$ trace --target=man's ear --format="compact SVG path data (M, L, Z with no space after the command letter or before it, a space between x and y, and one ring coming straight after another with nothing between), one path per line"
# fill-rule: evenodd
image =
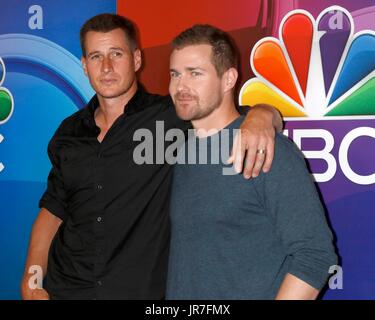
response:
M136 49L133 54L134 62L135 72L136 72L141 68L142 62L142 54L140 49Z
M223 77L224 84L223 82L224 88L224 92L230 91L231 90L235 87L238 77L238 73L237 69L233 68L229 68L224 74Z
M85 74L87 77L87 70L86 59L83 55L81 58L81 60L82 66Z

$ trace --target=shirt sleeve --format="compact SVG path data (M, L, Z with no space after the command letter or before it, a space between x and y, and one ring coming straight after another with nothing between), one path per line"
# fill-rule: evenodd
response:
M61 172L59 160L57 154L57 150L54 143L57 136L58 130L53 137L50 142L48 146L48 154L52 167L49 174L47 184L47 188L41 198L39 202L39 207L46 209L56 216L62 220L66 219L67 215L66 210L66 192Z
M311 176L307 169L305 161L302 154L294 144L284 136L278 134L276 140L275 158L270 172L263 175L264 181L264 190L263 194L266 210L274 222L285 252L291 259L288 272L319 290L325 285L329 275L329 268L337 263L337 258L333 244L333 237L326 220L324 209Z
M251 107L249 106L237 106L237 111L242 115L246 116L251 109Z

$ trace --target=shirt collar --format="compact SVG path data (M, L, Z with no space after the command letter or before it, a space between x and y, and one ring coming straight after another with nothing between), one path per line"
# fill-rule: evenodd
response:
M138 88L136 92L133 96L124 107L124 114L129 115L136 113L142 110L144 106L142 102L145 95L145 91L143 87L138 83ZM95 94L84 108L81 114L81 118L83 121L84 125L88 126L88 127L92 128L96 127L95 118L95 110L99 107L99 103L97 95Z

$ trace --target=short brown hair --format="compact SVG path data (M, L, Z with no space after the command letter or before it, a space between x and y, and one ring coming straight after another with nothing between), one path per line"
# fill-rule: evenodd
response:
M172 42L172 48L178 50L191 45L207 44L212 46L212 62L219 76L221 77L225 71L231 68L237 68L238 60L237 50L233 41L227 33L213 26L206 24L197 24L192 27L181 32Z
M122 16L115 14L104 13L95 16L86 21L82 27L80 31L80 42L83 56L87 55L86 54L85 41L86 35L89 31L102 32L109 32L115 29L119 28L124 31L126 40L132 52L138 48L136 30L134 24L128 19Z

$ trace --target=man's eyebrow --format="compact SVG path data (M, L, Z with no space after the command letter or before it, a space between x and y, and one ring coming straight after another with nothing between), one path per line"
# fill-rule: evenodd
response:
M97 54L101 52L99 51L94 51L87 54L88 58L89 57L95 54Z
M206 70L200 67L186 67L185 69L189 71L199 70L204 71Z
M116 50L124 52L125 50L123 48L119 47L112 47L108 50ZM89 57L95 54L101 53L100 51L96 50L97 51L93 51L89 53L88 54L87 56Z
M205 69L200 67L186 67L185 70L189 71L189 72L197 70L204 71L205 71ZM177 69L171 68L170 67L170 72L175 72L179 73L179 71L175 70Z
M125 51L123 48L119 47L111 47L110 50L114 50Z

